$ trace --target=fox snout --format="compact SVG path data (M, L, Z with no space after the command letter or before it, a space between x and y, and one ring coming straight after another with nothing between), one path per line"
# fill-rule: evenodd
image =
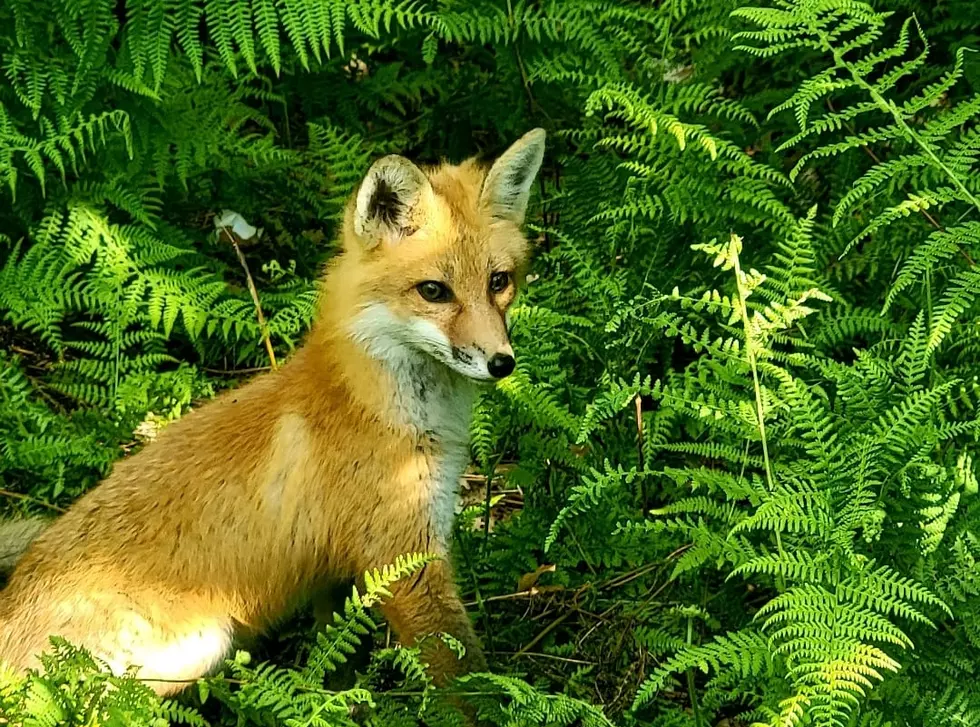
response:
M407 351L413 350L428 356L462 376L477 381L499 380L511 374L516 366L514 354L502 320L494 312L478 321L476 316L460 315L447 321L414 314L405 320L382 303L367 305L352 323L351 332L354 339L362 344L372 356L397 368Z
M456 372L472 379L489 381L503 379L514 371L516 363L503 313L494 305L472 300L454 315L433 323L440 329L449 345L451 355L445 363Z
M488 356L480 350L479 354L475 355L462 348L454 346L451 349L453 362L458 365L450 364L452 368L456 368L459 372L474 378L484 378L486 375L480 375L480 369L485 369L486 374L497 380L507 377L513 372L516 366L516 362L512 348L508 342L505 348L497 351Z
M488 371L495 379L500 379L505 377L512 373L516 365L516 362L513 355L509 353L496 353L488 360Z

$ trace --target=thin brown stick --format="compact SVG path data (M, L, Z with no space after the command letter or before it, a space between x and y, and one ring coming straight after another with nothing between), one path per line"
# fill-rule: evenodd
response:
M629 582L645 575L661 566L661 562L657 561L638 568L610 580L600 586L600 588L617 588Z
M221 375L238 375L264 372L272 369L272 367L270 366L263 366L259 367L254 367L238 369L223 369L204 367L205 372Z
M571 608L565 612L547 626L525 646L518 651L514 653L513 657L515 659L526 654L548 634L556 628L573 614L577 612L577 609Z
M268 329L259 299L258 293L245 258L237 242L225 227L222 230L235 251L246 276L247 285L256 309L257 318L263 340L270 362L272 371L278 371L278 365L270 339Z
M589 589L600 590L620 588L630 582L645 575L662 566L663 562L650 563L607 580L598 583L588 582L576 589L544 590L536 586L526 590L486 597L483 602L529 599L542 596L550 596L555 594L572 592L576 598ZM665 558L664 562L671 560L691 548L693 544L687 544L678 548ZM476 605L475 600L464 604L468 606Z
M482 599L482 603L501 601L531 599L541 596L551 595L566 591L566 589L554 590L542 590L536 586L526 590L486 597ZM464 605L468 607L479 605L480 601L467 601Z
M518 655L530 658L544 658L559 661L566 663L590 665L596 664L595 662L581 659L577 659L548 654L540 652L525 652L521 654L518 652L497 652L501 655L509 655L516 658Z
M0 496L3 496L28 501L48 508L61 513L67 512L62 508L21 493L19 493L3 489L0 489Z

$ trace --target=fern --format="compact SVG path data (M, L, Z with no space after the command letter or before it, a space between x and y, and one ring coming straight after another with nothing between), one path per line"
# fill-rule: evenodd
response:
M607 0L447 3L430 0L162 0L0 1L0 345L0 508L6 518L67 508L123 456L198 400L270 364L263 333L280 361L300 344L316 311L316 278L333 252L345 206L372 158L395 152L426 162L496 152L533 125L549 129L549 155L528 216L534 263L509 321L519 369L481 394L472 428L473 467L487 482L468 476L455 535L457 578L490 658L493 675L471 675L444 690L430 683L417 649L393 646L375 631L371 608L410 559L360 585L327 629L317 634L303 610L177 702L163 702L67 653L25 681L2 681L0 711L28 723L159 724L160 720L308 724L460 725L460 703L488 724L648 724L654 727L702 727L718 723L871 727L980 722L976 651L980 646L980 599L977 485L978 221L976 57L980 12L970 0L860 2L837 0L611 2ZM264 233L242 250L266 315L261 331L238 256L214 231L214 215L231 209Z
M204 727L208 724L197 711L169 700L160 700L149 687L129 674L122 676L109 676L105 665L98 662L84 650L78 649L61 639L53 636L51 650L41 658L41 669L33 671L25 677L7 672L0 672L0 704L3 708L2 718L12 724L51 725L73 720L110 727L126 725L153 725L164 719L168 723Z
M343 616L334 613L334 624L328 626L324 633L318 634L317 643L310 655L302 677L311 682L321 682L325 673L334 670L346 660L346 655L353 653L361 638L375 628L367 609L377 606L383 598L390 597L389 587L397 581L417 572L435 559L430 556L414 554L397 559L394 563L364 574L365 590L363 595L355 588L351 596L345 600Z
M801 85L793 96L770 113L793 109L800 131L781 145L783 150L843 128L851 132L843 142L825 144L801 156L790 176L795 177L809 160L885 145L898 145L899 153L883 161L871 151L875 162L837 203L833 219L835 226L884 186L909 177L917 183L901 202L877 211L843 249L842 256L864 239L910 215L922 214L939 230L914 251L885 301L886 311L896 296L939 259L951 257L948 251L971 247L970 223L944 230L934 217L952 206L963 205L965 216L980 213L980 197L972 170L976 160L977 134L968 126L980 115L980 96L971 96L924 119L921 115L948 95L963 75L966 48L957 51L953 68L935 81L923 86L900 102L896 88L922 68L928 57L930 47L918 22L911 18L904 22L897 38L883 50L872 47L885 36L887 14L875 12L868 4L850 2L815 4L783 2L771 9L743 7L733 13L761 26L761 30L741 32L742 49L765 57L792 48L810 48L828 56L834 63ZM967 251L968 271L954 272L943 297L939 299L929 347L938 348L954 324L976 300L976 285L971 275L974 262ZM862 98L836 110L829 100L833 94ZM813 106L824 100L833 111L811 119ZM921 49L913 55L912 47L917 44Z
M560 530L570 518L583 514L591 507L598 505L604 489L617 485L628 485L638 476L635 468L627 472L621 469L615 469L607 461L604 473L593 469L590 478L583 478L582 484L573 487L567 503L561 510L551 526L544 544L544 548L546 552L551 549L558 537Z

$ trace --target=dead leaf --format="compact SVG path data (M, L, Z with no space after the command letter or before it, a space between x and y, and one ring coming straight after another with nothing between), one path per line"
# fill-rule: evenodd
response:
M554 573L557 567L553 564L546 564L538 567L535 571L522 575L518 581L517 590L519 592L527 591L536 585L541 576L546 573Z

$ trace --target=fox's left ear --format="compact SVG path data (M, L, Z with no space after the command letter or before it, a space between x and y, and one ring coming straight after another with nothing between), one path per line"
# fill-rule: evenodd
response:
M486 176L481 194L481 204L495 217L511 221L519 225L523 223L529 198L530 189L542 163L545 147L545 129L537 128L527 133L516 142L494 163Z

